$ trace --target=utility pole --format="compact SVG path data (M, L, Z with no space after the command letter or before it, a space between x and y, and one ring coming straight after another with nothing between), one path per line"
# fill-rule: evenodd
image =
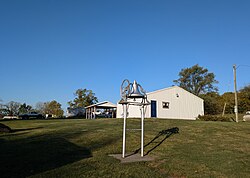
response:
M223 109L222 117L223 116L224 116L227 103L225 102Z
M236 77L236 65L233 65L234 75L234 83L235 97L235 108L234 109L236 117L236 122L238 122L238 107L237 92Z

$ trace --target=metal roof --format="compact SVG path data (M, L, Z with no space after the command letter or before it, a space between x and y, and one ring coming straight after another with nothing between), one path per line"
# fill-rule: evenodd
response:
M186 90L181 87L177 86L170 86L172 87L165 88L150 92L147 92L147 95L149 95L153 94L167 90L170 90L175 88L179 88L183 90L188 93L189 93L194 96L202 100L203 100L203 99L196 95Z
M97 104L90 105L86 107L85 108L85 109L93 107L100 108L114 108L118 107L114 104L108 101L102 101L104 102L95 103Z

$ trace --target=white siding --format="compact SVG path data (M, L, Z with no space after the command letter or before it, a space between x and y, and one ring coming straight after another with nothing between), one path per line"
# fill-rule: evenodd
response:
M203 104L203 100L200 98L194 95L179 87L175 86L167 89L161 90L154 92L148 94L148 101L155 100L157 101L157 118L164 118L183 119L195 119L200 113L200 115L204 115ZM162 106L162 102L169 102L169 109L163 108ZM151 109L149 109L150 112L148 116L151 116Z
M153 92L148 93L148 99L151 103L151 100L155 100L157 103L157 118L161 118L182 119L186 119L193 120L199 115L204 115L204 110L203 101L202 99L183 89L179 87L176 86L164 89ZM129 117L140 117L140 107L136 106L129 106ZM122 107L119 103L117 106L117 117L119 118L123 117L122 115L123 111ZM151 105L147 106L145 117L151 117ZM163 108L162 103L163 102L169 102L169 109Z
M141 118L141 113L140 108L139 106L130 105L129 104L128 113L127 117L130 118ZM117 118L123 118L123 107L122 105L117 103ZM141 100L136 100L139 102L141 102ZM146 114L145 116L147 117Z

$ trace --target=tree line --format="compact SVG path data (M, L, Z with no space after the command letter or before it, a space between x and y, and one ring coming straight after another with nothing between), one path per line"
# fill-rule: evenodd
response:
M45 102L39 102L35 105L34 109L32 106L25 103L22 104L18 102L12 101L9 102L5 104L4 105L0 99L0 118L4 116L16 116L32 112L36 112L44 115L45 116L46 114L51 115L58 118L63 117L64 113L60 103L54 100L53 101ZM98 102L98 100L95 94L92 90L82 89L78 89L74 94L75 97L73 101L68 101L69 108L83 108L89 105L94 104Z
M218 89L215 85L219 83L215 78L214 74L208 71L208 69L202 67L197 64L189 68L182 69L179 73L179 79L173 81L174 83L192 93L204 99L204 107L205 115L209 114L211 115L222 114L222 113L226 114L230 114L234 113L235 101L235 93L231 92L227 92L221 95L218 93ZM250 84L240 89L238 93L238 113L244 113L250 110Z
M204 99L204 106L205 114L209 114L213 115L218 114L232 114L234 113L235 103L235 93L231 92L227 92L221 95L215 92L212 92L208 93L200 95L200 97ZM248 85L238 91L238 112L241 113L245 113L245 112L250 110L250 85Z
M47 102L38 102L34 108L32 106L25 103L22 104L18 102L12 101L9 102L5 104L0 103L0 117L7 116L17 116L22 114L26 114L31 112L35 112L40 113L44 115L49 114L47 115L52 115L55 117L62 117L64 113L64 112L61 107L61 104L54 100L53 101Z
M204 99L204 106L205 114L210 114L214 115L223 113L228 114L234 113L234 105L235 105L233 92L227 92L221 95L218 92L218 87L215 85L219 83L215 78L215 74L211 72L207 69L197 64L193 66L188 68L184 68L178 73L179 78L172 81L177 85L190 92ZM54 100L47 102L40 102L36 104L35 108L25 103L22 104L17 102L12 101L3 105L0 99L0 116L7 115L17 115L27 113L33 111L38 112L42 114L48 114L53 115L57 117L62 117L64 113L61 107L61 104ZM92 90L84 89L77 89L74 93L75 98L67 103L70 108L83 108L89 105L97 103L98 99L95 94ZM239 113L243 113L250 110L250 85L246 85L240 90L238 94L238 109Z

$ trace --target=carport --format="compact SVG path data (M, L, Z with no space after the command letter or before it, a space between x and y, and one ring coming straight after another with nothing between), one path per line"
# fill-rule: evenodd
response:
M104 101L104 102L97 103L92 105L90 105L86 107L85 106L86 112L86 119L94 119L98 117L98 116L103 117L109 116L107 117L112 118L116 118L116 107L118 107L114 104L108 101ZM101 109L105 111L105 114L99 115L96 111Z

